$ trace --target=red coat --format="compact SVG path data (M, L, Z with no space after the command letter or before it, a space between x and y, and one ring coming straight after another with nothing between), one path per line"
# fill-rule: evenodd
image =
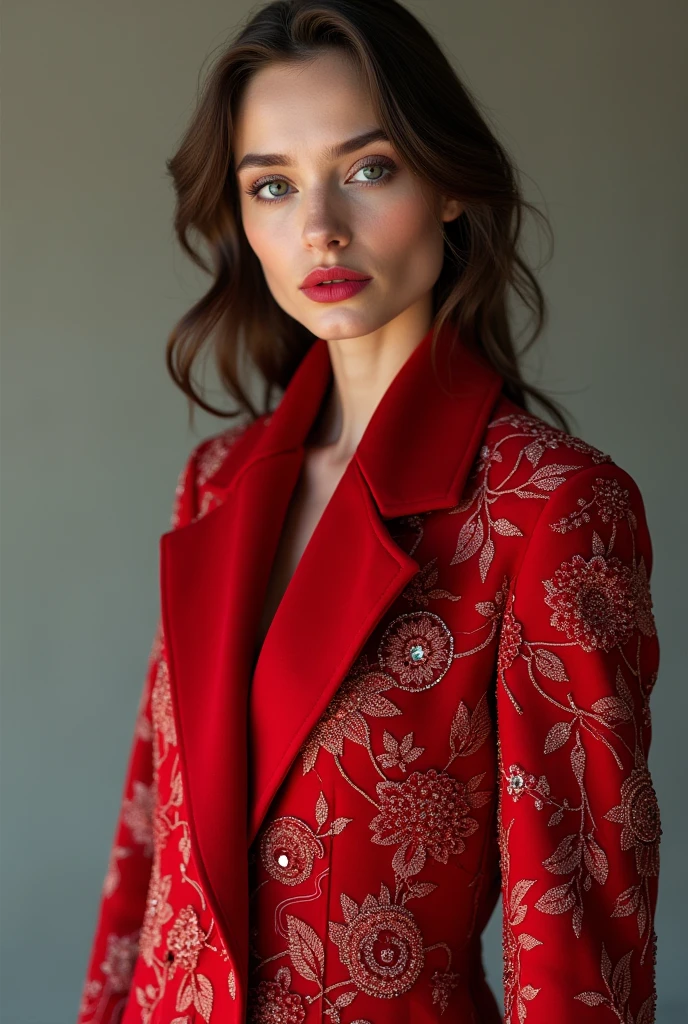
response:
M660 659L649 588L652 551L641 494L633 478L604 453L517 407L501 394L501 376L462 344L450 396L433 376L428 332L386 391L287 588L252 673L252 652L264 593L284 515L302 463L303 443L331 377L328 345L320 338L308 352L274 414L200 442L179 478L171 530L161 537L161 618L149 665L77 1024L148 1024L496 1022L502 1018L483 974L480 936L501 891L503 897L505 1021L649 1024L654 1018L654 916L658 877L659 814L647 763L650 734L649 699Z

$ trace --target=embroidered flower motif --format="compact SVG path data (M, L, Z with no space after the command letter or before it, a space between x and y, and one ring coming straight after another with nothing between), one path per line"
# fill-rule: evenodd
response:
M594 463L611 462L612 457L586 442L582 439L545 423L537 418L524 413L522 414L508 414L491 421L489 426L493 427L506 423L518 429L523 435L532 437L535 443L541 444L544 448L557 449L562 445L573 450L590 455Z
M595 478L592 488L600 517L605 523L626 518L630 510L630 504L629 491L621 486L617 478Z
M163 737L167 744L173 746L177 745L176 731L173 714L169 675L167 661L163 657L158 664L151 695L151 712L154 725Z
M541 811L550 795L550 786L546 776L542 775L538 777L531 773L527 772L518 764L512 764L509 769L506 791L512 798L515 803L528 791L534 799L534 807ZM563 807L568 806L568 802L564 800Z
M465 783L444 772L431 769L426 772L414 772L403 782L379 782L376 787L381 811L370 823L370 827L375 833L371 841L382 845L403 844L409 855L420 849L428 853L437 861L446 864L450 855L462 853L465 849L464 839L478 829L478 822L469 815L471 809L483 805L490 797L490 791L475 792L484 772Z
M644 877L657 875L659 867L659 842L661 834L660 815L658 803L651 777L646 768L635 768L624 781L621 788L621 803L612 808L604 815L605 819L623 824L620 840L622 850L634 849L637 869L639 874Z
M653 611L653 603L644 559L641 559L639 566L632 574L632 584L636 623L641 632L646 636L653 636L656 632L656 626Z
M133 783L133 798L124 800L122 811L123 820L130 830L134 841L144 846L144 855L151 856L153 848L153 839L152 816L155 803L155 784L148 786L136 779Z
M263 865L272 877L286 885L296 885L308 878L311 874L314 858L324 856L324 850L321 842L313 833L307 824L295 817L283 816L272 821L263 833L260 843L260 855Z
M424 611L401 614L390 623L384 633L379 646L378 655L381 668L393 676L398 687L414 692L427 689L439 682L451 665L453 654L453 636L441 618L433 613Z
M78 1016L81 1017L93 1013L103 987L102 982L94 978L92 979L86 978L82 990L78 1011Z
M497 671L501 673L507 671L519 654L522 641L522 627L509 608L503 612L498 653Z
M180 911L167 936L168 959L170 963L169 976L173 976L177 967L186 972L192 972L196 970L199 953L203 949L205 936L200 926L196 912L192 906L188 905Z
M111 848L109 856L107 868L101 891L103 897L111 897L120 884L121 876L118 862L132 853L131 849L114 844Z
M395 686L395 681L391 676L376 670L369 670L367 660L364 656L351 670L335 694L320 720L313 729L303 748L304 775L314 766L319 748L323 747L333 754L339 756L343 755L343 743L346 738L365 746L369 740L369 728L364 716L387 717L400 714L401 710L381 693Z
M443 972L435 971L432 976L431 980L432 988L432 1004L439 1003L440 1009L442 1015L447 1009L451 992L458 984L460 974L449 971Z
M403 592L402 597L409 601L412 606L428 607L430 600L444 599L454 601L460 600L460 595L456 595L441 587L436 587L439 576L438 559L436 555L414 575Z
M527 778L530 778L519 765L510 765L507 788L507 793L516 801L526 792L527 786Z
M291 975L289 968L283 967L277 971L274 980L263 980L249 990L247 1006L247 1024L301 1024L305 1019L306 1013L301 996L297 993L290 991Z
M166 875L161 877L157 860L153 864L146 902L146 906L141 930L140 945L141 954L147 966L152 966L154 959L155 949L162 943L162 926L172 918L174 912L172 906L167 902L171 891L172 881L172 875Z
M562 631L588 652L598 649L606 652L626 641L633 632L636 620L636 589L631 569L615 557L607 558L597 554L588 561L577 552L570 562L563 562L555 572L553 578L543 582L548 592L544 602L554 610L550 620L551 625Z
M413 732L406 734L400 743L389 731L385 730L383 736L383 742L385 749L383 753L376 755L376 759L383 768L398 767L401 771L406 772L408 764L417 759L423 752L425 748L413 745Z
M341 903L346 923L329 922L330 939L338 946L340 958L358 989L372 997L391 998L402 995L412 988L424 965L424 952L422 935L413 915L406 907L391 903L388 888L382 884L379 899L371 894L367 895L360 907L348 896L341 894Z
M115 934L108 935L105 959L100 966L109 983L110 990L115 993L123 993L129 990L138 953L138 931L129 935L119 936Z

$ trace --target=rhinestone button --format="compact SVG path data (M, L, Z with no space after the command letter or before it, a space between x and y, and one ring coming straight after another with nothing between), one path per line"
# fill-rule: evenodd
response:
M416 662L421 661L425 657L425 653L424 648L420 645L413 645L410 649L410 656L412 660Z
M510 784L512 788L518 790L522 788L524 784L524 777L518 774L514 774L510 776Z
M289 864L289 856L285 853L280 853L277 858L277 862L281 868L286 868Z

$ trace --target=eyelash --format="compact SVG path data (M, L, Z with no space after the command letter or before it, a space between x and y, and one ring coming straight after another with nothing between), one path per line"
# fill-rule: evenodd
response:
M375 157L364 162L353 172L354 174L367 167L381 166L391 172L374 181L361 181L354 183L366 186L377 186L382 184L395 174L398 166L390 159L386 157ZM244 191L254 200L271 205L278 203L287 198L289 193L282 196L266 199L256 194L267 185L275 181L285 181L282 177L272 176L273 177L259 179Z

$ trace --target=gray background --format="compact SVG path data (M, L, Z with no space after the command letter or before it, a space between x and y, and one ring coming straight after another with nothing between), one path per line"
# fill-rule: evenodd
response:
M192 109L199 73L249 7L232 0L5 0L3 18L2 315L2 1024L68 1024L75 1019L143 676L157 616L159 535L167 529L177 474L192 444L225 424L200 414L195 432L188 431L185 401L168 379L163 361L165 337L176 319L199 296L203 281L175 250L171 227L172 195L164 169ZM444 43L523 172L526 195L548 211L557 238L553 259L540 276L551 306L551 321L527 366L531 377L555 392L575 416L574 431L610 454L635 477L644 496L654 549L653 591L661 645L661 669L653 704L655 734L650 762L663 811L662 870L657 918L659 1022L686 1020L686 724L685 623L686 397L686 70L681 64L688 28L688 7L683 1L589 0L565 3L542 0L416 0L410 5ZM499 907L486 936L486 957L497 992L501 963ZM546 250L531 236L532 260Z

